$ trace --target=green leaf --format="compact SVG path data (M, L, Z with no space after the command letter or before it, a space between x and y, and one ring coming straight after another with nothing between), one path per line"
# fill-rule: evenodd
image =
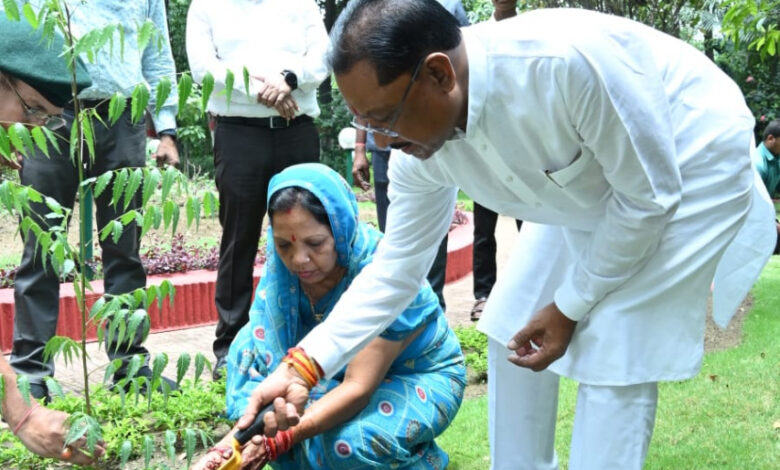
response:
M11 143L8 135L4 127L0 125L0 154L4 158L11 160L12 158L15 162L15 157L11 153Z
M214 79L210 72L207 72L204 76L201 84L202 90L201 108L205 112L210 97L213 91L214 87Z
M75 267L75 263L74 261L70 259L66 259L63 264L62 273L61 271L60 277L64 279L72 272ZM80 290L76 292L80 293Z
M4 9L6 13L7 18L13 21L20 21L19 11L15 0L3 0Z
M169 200L164 202L163 209L163 219L165 228L168 228L172 220L174 210L176 209L176 204L172 201Z
M62 214L63 212L62 207L54 198L46 196L45 199L45 203L48 208L53 212L57 214Z
M63 398L65 397L65 393L59 383L52 377L46 376L44 380L48 390L53 396Z
M227 105L227 109L229 109L232 95L235 77L232 71L228 69L226 72L225 85L225 93Z
M147 434L144 438L143 445L144 467L145 470L150 468L150 464L152 456L154 453L154 440Z
M158 210L156 207L148 207L143 214L143 218L141 226L141 237L147 234L149 230L153 227L155 216L155 211Z
M175 290L171 282L165 279L159 286L159 294L158 298L159 304L159 308L162 309L162 302L167 295L169 299L169 304L173 304L173 298Z
M248 97L250 94L250 74L246 66L244 66L243 69L243 80L245 92Z
M161 379L162 373L167 365L169 360L167 353L157 353L154 357L152 364L152 382L154 383Z
M124 468L131 454L132 450L132 443L128 440L124 440L121 446L120 451L120 468Z
M115 171L116 175L114 181L112 192L111 205L116 207L123 192L127 182L129 174L129 168L124 168Z
M90 424L87 415L83 413L73 413L69 419L69 428L67 434L66 434L64 443L66 446L72 444L84 436L90 428Z
M165 444L165 448L169 459L172 463L175 463L175 453L176 433L171 430L166 430L164 440Z
M139 168L135 168L129 178L125 191L124 202L124 208L127 209L130 203L133 199L136 193L140 186L143 179L143 169Z
M186 72L181 75L178 84L178 108L180 114L186 109L187 98L188 99L192 91L192 86L193 84L191 75Z
M145 326L141 337L145 339L148 333L149 328L148 313L142 309L136 309L130 317L128 325L128 334L130 338L135 337L137 329L141 325ZM128 346L130 346L132 342L128 342Z
M93 194L95 198L99 197L108 185L110 182L114 174L113 171L107 171L99 176L97 179L93 189Z
M127 104L127 98L123 95L117 91L112 97L109 103L109 119L111 126L115 125L125 111Z
M59 152L59 147L58 138L54 132L44 127L40 128L49 141L49 145L56 151L54 152Z
M95 155L95 145L93 127L91 117L89 113L84 113L81 118L82 130L83 138L88 150L89 161L94 163Z
M155 115L158 115L165 102L169 96L172 88L170 79L167 77L162 77L158 83L156 88L155 107Z
M150 94L148 89L146 83L140 83L135 88L131 97L131 119L133 123L139 123L144 116L149 100Z
M205 367L207 364L210 371L211 367L210 363L202 353L198 352L195 358L195 376L194 380L196 384L197 383Z
M8 135L13 146L16 150L26 157L28 156L28 152L34 149L33 143L30 134L29 129L21 123L16 123L8 128Z
M161 175L160 171L156 168L145 168L144 171L144 177L142 197L142 207L146 207L149 200L158 186L161 179Z
M128 364L126 376L129 378L133 378L137 373L140 369L143 363L143 357L137 354L132 356Z
M23 374L18 374L16 381L16 385L24 401L27 405L31 405L30 396L30 384L28 376Z
M177 377L176 381L177 385L180 385L183 378L186 374L191 362L191 356L187 353L182 353L179 357L177 361Z
M121 215L119 220L124 225L122 226L126 226L130 223L136 220L137 213L135 210L131 210Z
M149 43L152 36L157 30L155 24L150 20L148 18L140 28L139 27L137 41L139 51L143 52L146 48Z
M112 223L113 227L112 232L112 239L113 243L117 244L122 234L123 229L123 225L120 221L114 220Z
M50 158L50 154L48 148L48 143L46 138L43 132L41 127L34 127L31 132L32 137L36 145L44 154L48 158ZM29 5L28 3L24 5Z
M26 2L22 8L22 13L27 21L33 29L37 29L39 24L37 17L30 4Z
M191 465L194 453L196 445L196 435L195 431L190 428L186 428L184 434L184 442L186 455L187 467L188 469Z
M116 358L109 363L106 369L103 380L103 384L106 385L112 380L113 380L113 376L116 372L120 368L122 364L122 360L120 358Z
M1 374L0 375L0 402L5 402L5 376Z
M175 182L177 171L179 171L174 168L169 166L165 170L162 176L161 201L166 201L174 182Z

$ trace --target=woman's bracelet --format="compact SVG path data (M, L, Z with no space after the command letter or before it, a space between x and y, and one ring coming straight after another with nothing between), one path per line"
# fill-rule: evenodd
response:
M295 369L308 385L310 389L314 387L319 380L324 376L324 373L318 364L306 354L302 348L298 347L288 349L288 354L284 357L283 362L286 363Z
M293 441L293 429L282 431L278 431L274 438L265 438L264 442L266 453L266 455L270 461L275 461L282 454L287 452L292 447Z
M23 416L17 423L14 427L13 434L16 435L20 429L29 419L33 412L39 405L37 402L33 402L33 403Z

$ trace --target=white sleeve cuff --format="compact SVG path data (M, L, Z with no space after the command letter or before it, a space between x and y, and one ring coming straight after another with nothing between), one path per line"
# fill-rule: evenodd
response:
M570 275L568 276L560 287L556 291L554 295L554 301L559 310L567 317L572 320L578 322L583 319L594 305L589 303L578 294L575 289Z

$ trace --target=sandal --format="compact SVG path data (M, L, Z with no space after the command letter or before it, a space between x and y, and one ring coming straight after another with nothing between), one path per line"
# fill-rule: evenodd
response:
M470 313L470 317L471 321L478 321L481 317L487 298L484 297L477 299Z

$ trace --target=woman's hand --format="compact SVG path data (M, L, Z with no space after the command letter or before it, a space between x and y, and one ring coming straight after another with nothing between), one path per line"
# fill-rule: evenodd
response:
M41 406L34 405L27 419L16 432L17 436L30 451L43 457L60 459L73 464L82 465L91 465L105 452L104 443L100 442L96 445L93 457L87 454L85 438L82 438L65 448L65 438L67 431L65 423L68 418L68 414L60 411L51 410Z
M303 378L295 372L293 368L283 363L261 383L257 386L250 396L248 402L247 407L244 414L237 424L239 429L245 429L252 424L258 412L262 409L264 405L274 400L275 412L266 414L264 418L266 436L274 436L278 430L285 430L295 425L299 422L309 395L309 390Z
M265 437L259 439L255 437L244 446L242 450L242 461L241 470L254 470L262 468L269 460L266 452ZM257 443L254 441L260 441Z
M232 456L233 451L232 447L223 445L218 445L213 448L205 455L191 468L194 470L216 470Z

